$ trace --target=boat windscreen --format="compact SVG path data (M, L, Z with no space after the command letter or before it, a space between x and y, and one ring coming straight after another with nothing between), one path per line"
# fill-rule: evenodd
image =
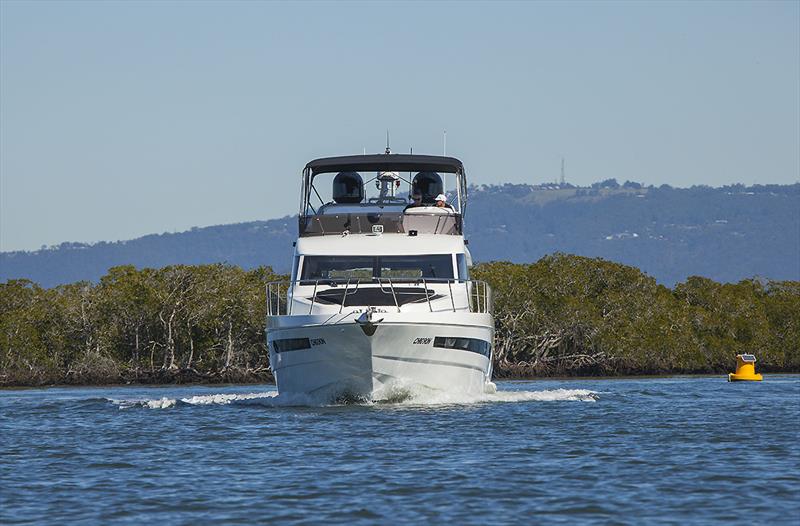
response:
M336 280L371 279L380 278L396 280L437 279L454 279L452 255L448 254L438 255L386 256L305 256L301 276L301 280Z

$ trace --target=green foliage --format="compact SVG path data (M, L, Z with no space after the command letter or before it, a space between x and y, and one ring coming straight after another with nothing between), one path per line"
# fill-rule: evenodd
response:
M232 371L265 371L268 364L264 331L265 303L265 284L269 281L286 278L263 267L248 271L229 265L216 264L196 266L170 266L159 269L138 270L132 266L113 267L96 285L83 281L46 290L27 280L12 280L0 285L0 384L34 384L58 382L90 383L155 378L170 381L187 371L202 379Z
M495 371L499 375L565 374L618 374L724 372L733 368L735 354L749 352L757 354L760 370L800 370L800 282L763 282L748 279L737 284L720 284L706 278L692 277L670 290L635 268L599 259L556 254L532 264L497 262L478 265L472 272L473 277L490 283L495 291L496 357Z
M473 278L487 281L493 287L496 325L495 375L612 374L723 372L732 370L735 353L752 352L759 358L759 371L800 371L800 282L747 280L734 284L721 284L702 277L692 277L670 290L636 268L598 259L556 253L531 264L496 262L478 265L472 269ZM62 382L101 383L121 381L179 381L185 379L234 380L265 372L269 363L265 339L265 283L286 278L265 267L247 271L227 264L137 269L132 266L113 267L96 285L83 281L46 290L27 279L0 283L0 386Z

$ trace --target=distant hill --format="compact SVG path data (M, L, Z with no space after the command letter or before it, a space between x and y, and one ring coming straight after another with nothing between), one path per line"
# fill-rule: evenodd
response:
M698 186L690 188L646 187L629 181L622 185L612 179L586 187L567 185L510 185L471 187L466 218L467 235L475 262L507 260L515 262L532 262L549 253L561 252L602 258L638 267L669 286L691 275L700 275L728 283L755 276L783 280L800 280L800 183L785 185L728 186L720 188ZM144 236L135 240L94 244L66 243L33 252L21 251L0 253L0 281L24 277L48 287L80 280L97 280L111 266L130 264L140 267L224 262L248 268L269 264L277 271L287 271L297 228L296 216L271 220L191 229L187 232Z
M636 182L620 186L610 179L591 188L572 188L541 190L525 185L507 185L482 189L477 193L468 210L470 244L478 260L508 259L514 262L534 261L544 254L562 252L606 259L638 267L669 286L691 275L700 275L724 282L735 282L744 278L758 276L773 279L800 280L800 184L786 185L675 188L666 186L642 188Z

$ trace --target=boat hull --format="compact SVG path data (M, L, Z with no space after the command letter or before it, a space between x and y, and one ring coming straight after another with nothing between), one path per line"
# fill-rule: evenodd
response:
M346 315L332 319L328 316L277 316L269 318L267 332L272 370L280 393L309 395L321 399L351 398L369 400L391 397L397 387L404 388L416 386L455 393L479 394L483 392L491 375L491 345L494 330L490 315L468 313L427 315L419 318L406 315L376 314L375 332L356 323L356 314Z

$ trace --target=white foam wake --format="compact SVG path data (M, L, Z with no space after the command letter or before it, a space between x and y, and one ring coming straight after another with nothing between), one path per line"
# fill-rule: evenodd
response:
M533 391L498 391L492 394L487 394L488 401L503 402L547 401L570 401L593 402L597 401L599 397L597 392L583 389L553 389L555 390Z
M593 402L598 399L598 393L583 389L558 389L535 391L500 391L478 394L454 393L432 389L417 385L395 385L386 386L375 394L375 402L358 402L357 405L429 406L446 405L461 405L485 403L508 403L570 401ZM336 405L327 400L319 400L306 396L294 396L280 395L274 391L239 394L224 394L197 395L184 398L130 399L124 400L108 399L122 410L136 407L152 409L167 409L182 404L195 406L208 405L226 405L234 403L250 403L271 407L302 406L321 406Z
M396 384L387 386L375 394L378 403L395 403L401 405L459 405L483 403L502 403L570 401L595 402L598 398L598 392L582 389L559 389L536 391L504 391L500 390L477 394L456 393L431 389L417 385L400 385Z
M173 407L180 403L191 405L225 405L233 402L266 398L268 399L277 397L277 392L273 391L265 392L239 394L224 394L198 395L186 398L177 399L164 397L159 399L131 399L125 400L109 399L109 401L116 405L121 409L125 409L135 407L143 407L151 409L164 409Z

